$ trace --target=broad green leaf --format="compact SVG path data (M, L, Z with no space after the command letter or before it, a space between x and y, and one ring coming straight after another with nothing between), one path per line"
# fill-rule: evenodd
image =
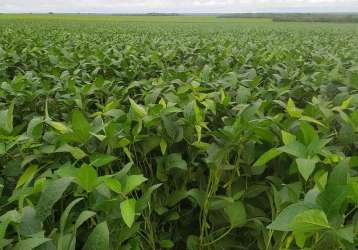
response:
M183 132L181 126L180 126L173 120L165 116L161 116L165 130L167 134L171 140L176 142L180 140L181 138L181 133Z
M12 249L13 250L30 250L34 249L47 242L51 240L52 239L44 238L28 238L30 239L25 239L18 242Z
M88 238L83 249L84 250L108 250L110 249L109 238L109 231L108 226L106 222L102 222L96 226Z
M150 203L150 199L153 192L159 188L162 184L157 184L148 188L143 195L139 200L137 200L136 204L136 208L137 212L142 212Z
M27 183L32 179L37 172L38 170L38 166L36 165L30 165L23 173L20 177L17 183L16 188L18 188Z
M196 102L194 101L189 102L185 107L184 106L183 113L184 117L187 121L191 123L195 123L196 119L195 112Z
M41 137L43 128L43 124L44 120L43 117L34 117L29 123L27 129L27 136L37 139L38 139Z
M86 164L82 165L78 173L77 177L77 181L80 186L85 190L88 192L90 192L98 185L97 174L96 170L92 167Z
M156 148L160 145L161 138L157 136L150 136L143 141L141 145L143 149L143 153L146 155Z
M77 177L79 170L80 169L72 165L71 164L70 162L66 162L65 164L60 166L60 167L55 173L61 177Z
M289 98L286 109L287 113L292 117L296 118L300 118L302 116L303 110L300 109L296 107L295 103L294 102L291 98Z
M206 192L198 189L192 189L188 191L188 196L192 197L197 204L202 208L203 208L208 195Z
M104 182L107 187L113 191L119 194L120 193L122 192L122 188L121 184L119 180L115 178L108 178L110 179L106 179Z
M144 175L129 175L131 176L126 176L122 181L122 189L123 193L128 193L132 191L138 187L148 179L143 176Z
M130 103L131 105L131 109L137 118L141 119L147 115L147 113L145 109L140 105L137 104L133 99L129 98Z
M200 249L200 239L199 237L194 235L190 235L187 239L186 244L186 249L191 250L196 250Z
M111 155L101 154L95 154L90 157L91 164L89 165L92 165L96 167L101 167L109 164L117 159L117 157Z
M9 222L20 223L22 218L21 219L21 214L16 210L9 210L4 214L0 216L0 222L11 223Z
M308 179L311 175L315 169L315 168L317 161L318 160L313 159L309 159L297 158L296 161L298 169L300 173L307 182Z
M340 185L344 185L348 184L349 172L350 171L349 164L349 159L344 159L336 166L335 166L333 170L329 176L327 185L332 186Z
M232 228L244 225L246 223L247 219L246 211L244 206L242 202L238 201L235 202L231 203L230 203L224 208L224 212L228 217Z
M0 111L0 132L1 130L9 134L13 131L13 116L14 106L14 102L11 102L11 103L8 109Z
M306 156L307 154L305 145L297 141L295 141L287 145L283 146L277 149L280 150L278 151L284 152L293 156L301 158L306 158Z
M73 147L67 144L66 144L64 145L63 145L56 150L56 152L67 152L71 154L75 159L80 160L88 155L79 148L77 147Z
M133 163L131 162L129 163L127 163L120 171L115 174L115 176L119 179L120 179L126 176L131 169L133 165Z
M91 135L90 133L91 127L84 115L79 110L75 110L72 114L72 128L76 136L82 143L86 143L89 139Z
M0 143L0 156L5 154L6 152L6 147L5 143Z
M72 132L72 130L64 124L60 122L50 121L52 120L47 120L46 123L62 134L67 134Z
M123 243L128 240L136 236L140 229L140 223L134 223L131 228L129 228L126 226L121 228L121 229L118 235L118 243Z
M326 128L328 127L321 122L311 117L307 116L303 116L298 120L303 121L304 121L320 125L321 126Z
M349 225L343 228L337 229L335 231L338 237L339 237L344 240L348 241L350 243L354 243L355 232L354 231L354 227L353 225Z
M1 222L0 225L0 247L4 247L2 242L4 241L4 236L5 238L7 228L9 223L7 222Z
M304 249L305 243L306 240L308 236L306 236L306 234L304 232L300 231L294 231L293 234L294 235L297 246L301 248L299 249Z
M358 109L357 109L351 113L350 118L357 130L358 124Z
M254 166L261 166L265 165L265 164L281 154L282 153L279 149L275 148L273 148L269 150L262 155L260 157L254 164Z
M164 249L170 249L174 247L174 243L170 240L161 240L159 243L160 247Z
M122 202L121 201L120 208L122 217L126 225L130 228L131 228L133 224L135 219L136 205L136 200L134 199L129 199Z
M36 207L36 209L37 217L42 221L46 219L52 212L52 208L55 203L60 199L65 191L71 183L72 182L72 178L66 177L65 178L61 178L50 182L47 184L42 192L40 199Z
M302 203L296 203L287 207L281 211L272 223L267 226L267 228L277 231L282 231L287 232L292 231L291 223L298 214L309 209L307 206Z
M187 170L187 162L182 159L182 155L181 154L173 153L175 154L171 154L166 157L165 160L166 169L168 170L172 168L176 168L184 170Z
M309 124L305 122L301 122L300 127L301 132L302 130L303 136L303 137L305 145L307 145L311 143L313 139L318 139L318 135L314 128Z
M167 147L167 142L163 139L161 139L160 144L161 151L163 155L166 153Z
M210 144L202 142L196 141L191 145L197 148L202 150L207 151L210 145Z
M282 140L285 145L289 145L289 144L294 142L295 140L296 142L296 137L297 136L293 135L292 134L282 130L281 132L282 136Z
M76 220L75 224L75 228L77 229L86 221L90 218L96 215L96 213L92 211L89 211L85 210L84 212L83 210Z
M61 215L60 222L60 231L62 234L65 230L66 223L69 215L73 207L81 201L84 199L82 198L78 198L74 200L66 207L66 208Z
M329 226L328 220L325 214L322 210L314 209L310 209L300 213L296 216L291 224L291 226L294 232L295 231L305 233L311 233L326 229L330 229L330 224Z
M54 55L50 55L48 56L49 58L49 62L53 65L57 65L59 61L58 57Z
M327 185L326 189L321 193L319 194L317 198L317 202L325 212L329 218L336 216L340 216L340 212L342 208L343 205L347 199L350 191L348 185Z
M189 194L188 191L184 190L177 190L173 192L172 192L166 201L166 205L170 207L172 207L178 203L182 200L188 197Z
M346 109L350 106L352 99L352 97L347 98L349 99L344 100L340 106L340 107L342 110Z

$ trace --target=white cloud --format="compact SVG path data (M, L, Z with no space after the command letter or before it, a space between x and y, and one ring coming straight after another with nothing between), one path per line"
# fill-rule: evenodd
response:
M283 12L287 11L294 12L323 12L327 11L334 12L358 12L358 0L220 0L155 0L0 0L0 12L47 12L51 11L56 12L93 12L116 13L132 13L155 12L199 12L203 13L224 12Z

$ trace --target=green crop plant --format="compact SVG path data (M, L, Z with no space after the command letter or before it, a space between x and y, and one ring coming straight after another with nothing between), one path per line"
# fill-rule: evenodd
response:
M234 18L217 20L213 17L147 17L121 17L1 15L0 23L0 249L72 250L187 249L191 250L242 249L280 250L307 249L357 249L358 245L358 39L358 26L351 24L318 24L254 22L247 23Z

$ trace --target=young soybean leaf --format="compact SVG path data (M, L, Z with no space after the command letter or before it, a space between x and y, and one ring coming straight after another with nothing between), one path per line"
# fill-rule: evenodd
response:
M258 166L259 167L265 165L265 164L281 154L283 152L276 148L273 148L269 150L262 155L260 157L254 164L254 166Z
M82 200L84 199L82 198L78 198L74 200L66 207L66 208L62 214L60 220L60 232L62 233L64 232L67 220L70 213L70 212L74 206Z
M244 206L242 202L240 201L236 201L232 203L229 203L224 209L225 214L227 215L232 228L236 227L241 226L246 223L247 219L246 211Z
M29 123L27 129L27 133L26 131L27 136L31 137L35 139L39 139L41 137L43 128L43 124L44 120L43 117L34 117Z
M71 146L67 144L65 144L58 148L55 152L67 152L71 154L76 160L79 160L85 157L86 157L87 154L80 149L81 148Z
M119 179L120 179L126 176L130 170L132 168L133 164L134 163L130 162L126 164L120 171L115 174L115 176Z
M316 159L309 159L297 158L296 161L298 169L300 173L306 181L307 181L310 176L313 172L315 168L317 161Z
M5 236L6 232L9 222L1 222L0 225L0 242L3 241L3 240Z
M304 211L310 209L305 205L302 202L299 203L291 204L280 212L273 222L266 227L270 229L277 231L282 231L287 232L292 231L291 223L297 215Z
M294 102L291 98L289 98L286 109L287 113L292 117L296 118L300 118L302 116L303 110L300 109L296 107L295 103Z
M108 226L106 222L102 222L96 226L92 232L89 236L83 249L84 250L108 250L110 249L109 240L109 231Z
M329 218L339 217L340 216L340 212L342 208L349 196L350 191L350 187L347 185L327 185L324 191L321 192L317 197L317 202L324 211Z
M143 183L148 179L143 176L144 175L129 175L131 176L126 176L122 181L122 189L123 193L128 193L132 191Z
M6 147L5 143L0 143L0 156L6 153Z
M150 200L152 193L162 185L163 184L156 184L147 189L141 198L137 201L136 208L137 212L141 212L150 204Z
M30 165L23 173L20 177L17 183L16 188L18 188L27 183L32 179L38 170L38 166L36 165Z
M46 219L51 213L53 205L61 198L64 192L72 182L72 178L66 177L65 178L61 178L53 181L46 185L43 191L42 192L40 199L36 207L36 209L37 217L42 221Z
M52 120L47 120L46 123L62 134L72 133L71 132L73 131L71 129L64 124L60 122L50 121Z
M115 178L108 178L110 179L105 179L105 181L104 182L107 187L113 191L119 194L120 192L121 194L122 190L121 184L119 180Z
M314 139L319 139L318 135L314 128L314 127L309 124L305 122L301 122L300 127L300 129L302 132L305 145L309 145Z
M350 167L349 166L349 161L348 159L344 159L336 166L335 166L333 170L329 176L327 185L329 186L342 185L348 185Z
M294 142L295 140L296 142L296 136L291 134L292 133L285 132L287 131L282 130L281 132L282 136L282 140L285 146L286 145L287 145Z
M183 170L187 170L187 165L186 161L182 159L182 155L177 153L173 153L175 154L171 154L166 157L165 156L165 161L166 169L168 170L173 168L177 168Z
M167 142L163 139L161 139L160 144L160 148L163 156L164 155L165 155L167 148Z
M11 222L18 223L16 224L21 223L22 218L20 213L16 210L12 210L8 211L4 214L0 216L0 222L10 223Z
M174 247L175 246L173 242L170 240L161 240L159 243L160 247L166 249L170 249Z
M324 124L317 120L311 117L307 116L303 116L298 120L303 121L304 121L316 124L321 126L325 128L326 128L328 127L324 125Z
M45 243L49 241L51 241L51 239L45 238L40 238L34 237L36 238L31 238L19 241L12 249L15 250L31 250L36 248Z
M97 175L97 171L92 167L86 164L83 164L80 169L77 176L77 181L78 183L85 191L90 192L98 185Z
M13 118L14 102L12 102L7 110L4 110L0 111L0 131L4 131L5 133L9 134L12 132L13 128Z
M101 167L107 165L112 162L116 160L118 158L116 157L111 155L101 154L95 154L90 157L91 164L89 165L92 165L98 168L99 167Z
M353 225L349 225L343 228L337 229L335 229L335 231L336 235L342 239L343 239L349 242L350 243L354 243L355 232L354 231L354 227Z
M284 152L290 155L301 158L305 158L307 155L307 151L305 145L297 141L295 141L283 146L279 148L278 147L279 151Z
M82 211L81 213L78 217L75 223L75 228L76 230L87 220L92 217L96 215L96 213L92 211L90 211L84 210L86 211Z
M327 229L331 228L328 222L328 220L325 214L322 210L316 209L310 209L300 213L296 216L291 224L291 226L294 232L297 231L297 232L306 233L311 233L316 232L320 230Z
M122 227L117 237L118 243L119 244L121 244L130 239L134 237L140 229L140 223L134 223L131 228L126 227Z
M141 119L147 115L147 113L145 109L140 105L137 104L133 99L129 98L129 100L131 105L131 109L136 117L137 118Z
M120 208L123 219L125 223L130 229L132 225L133 225L135 217L136 207L136 200L134 199L129 199L122 202L121 201Z
M86 143L89 139L91 135L90 133L91 127L84 115L83 115L81 111L77 110L75 110L72 115L72 128L76 137L83 143Z

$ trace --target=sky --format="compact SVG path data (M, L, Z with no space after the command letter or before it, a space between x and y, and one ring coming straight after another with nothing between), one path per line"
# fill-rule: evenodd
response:
M72 13L76 12L91 13L142 13L155 12L198 13L234 13L257 12L358 12L358 0L0 0L0 12L61 12Z

